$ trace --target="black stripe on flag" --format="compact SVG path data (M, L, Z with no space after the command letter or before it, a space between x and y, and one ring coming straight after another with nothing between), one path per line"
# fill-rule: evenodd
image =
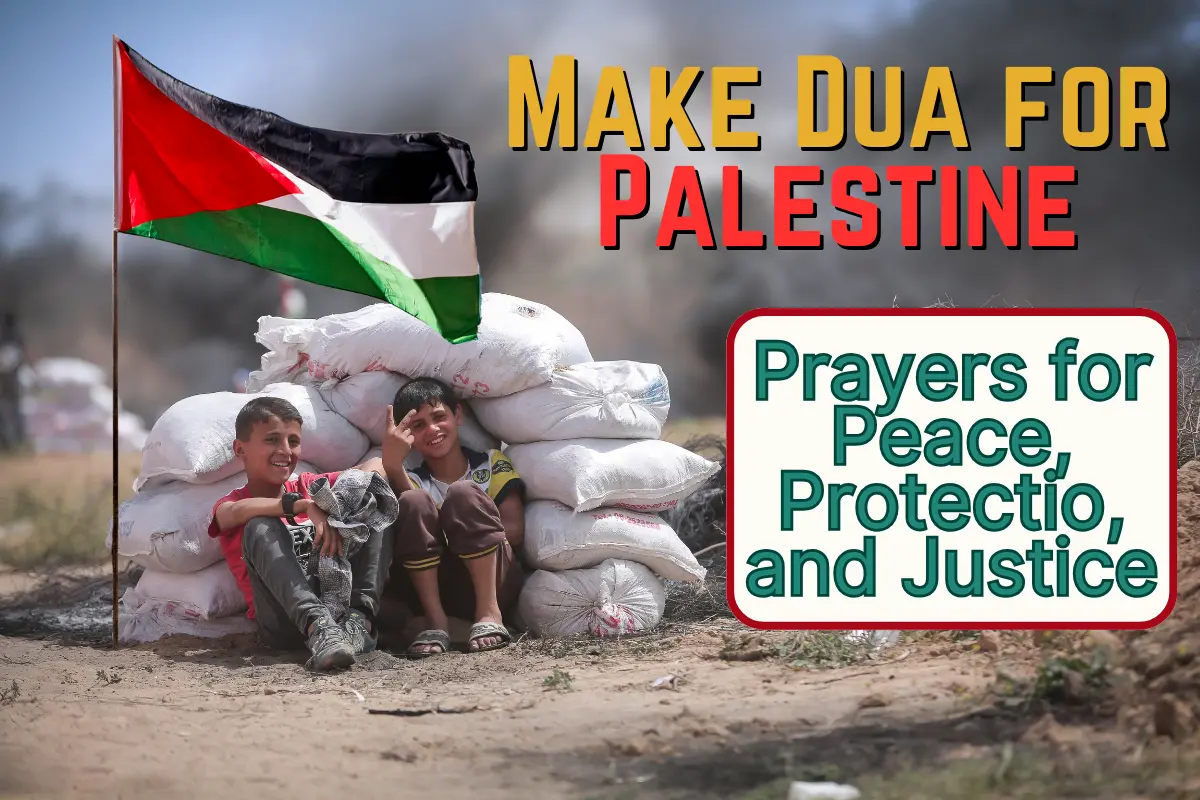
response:
M135 67L170 100L219 131L340 201L385 204L417 204L476 201L478 192L473 159L469 144L437 132L370 134L346 132L303 126L265 111L223 100L185 84L152 64L125 43L120 42Z

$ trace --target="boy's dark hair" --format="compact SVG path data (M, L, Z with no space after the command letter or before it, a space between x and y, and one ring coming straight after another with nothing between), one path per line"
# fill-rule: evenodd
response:
M245 404L238 414L235 423L235 431L237 439L244 442L248 441L255 425L267 422L274 418L278 418L281 422L297 422L303 425L303 419L300 413L293 404L281 398L265 396L253 398Z
M410 412L426 405L443 404L452 414L458 409L460 401L449 386L440 380L432 378L419 378L411 381L403 386L397 393L393 401L394 420L398 423Z

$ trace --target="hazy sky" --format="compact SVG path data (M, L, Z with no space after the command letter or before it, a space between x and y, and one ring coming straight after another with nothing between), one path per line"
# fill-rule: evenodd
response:
M0 135L5 152L16 154L6 162L3 182L27 190L52 177L89 192L110 192L112 169L112 117L111 36L115 33L156 65L182 80L219 97L276 112L313 125L335 127L335 123L312 117L329 98L304 94L307 86L319 94L336 90L339 54L360 48L379 50L377 64L395 64L395 54L382 51L423 43L418 58L427 59L431 49L442 54L454 44L430 48L429 37L453 36L455 25L471 26L473 3L437 5L399 0L202 0L4 0L0 5L0 69L7 80L0 84L0 105L7 118ZM764 13L803 20L807 27L835 15L841 25L868 25L880 4L896 11L912 5L908 0L874 0L843 5L834 12L824 1L786 3L766 2L759 6ZM531 25L496 30L500 52L509 46L519 53L536 33L538 14L525 4L513 4L512 16ZM555 38L567 53L586 46L590 37L588 24L583 23ZM351 72L339 76L362 90L370 75ZM470 79L447 64L447 82ZM373 57L358 51L358 64L374 62ZM597 21L612 24L597 5ZM497 69L504 69L503 53L498 52Z
M298 95L302 85L328 67L319 57L323 42L378 35L379 30L409 28L428 14L428 4L365 0L335 4L305 0L217 0L164 2L143 0L5 0L0 6L0 73L7 77L0 85L0 104L6 115L0 142L11 156L5 166L4 182L28 189L51 177L88 190L110 191L112 170L112 101L111 36L116 34L165 71L218 96L286 114L301 106Z

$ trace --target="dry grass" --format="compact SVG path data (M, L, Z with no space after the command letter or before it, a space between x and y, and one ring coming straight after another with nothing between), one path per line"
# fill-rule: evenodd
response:
M106 558L105 538L112 511L112 461L109 452L79 455L12 456L0 459L0 472L6 477L0 493L0 562L21 569L26 569L98 563ZM139 466L139 455L133 454L121 459L119 482L120 500L132 495L131 485Z
M1180 466L1200 457L1200 347L1194 342L1181 342L1179 348L1177 382L1177 425L1178 447L1177 461Z

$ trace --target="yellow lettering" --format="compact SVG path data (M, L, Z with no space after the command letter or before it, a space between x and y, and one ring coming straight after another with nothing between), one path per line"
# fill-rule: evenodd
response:
M585 138L585 148L596 151L602 147L604 135L612 133L624 135L626 146L631 150L643 150L640 132L626 72L619 67L611 66L602 68ZM607 116L615 108L617 117Z
M798 57L797 112L798 116L797 143L800 148L817 149L835 149L843 145L845 137L846 93L845 68L839 58L827 55L807 55ZM817 131L816 89L817 75L827 75L827 128L823 131Z
M1024 99L1024 85L1048 85L1054 83L1054 70L1048 66L1037 66L1033 67L1007 67L1006 72L1006 97L1005 116L1006 148L1017 150L1024 148L1024 119L1042 120L1048 117L1046 104L1041 101L1029 101Z
M1064 75L1063 90L1063 138L1068 145L1077 149L1099 149L1107 146L1110 136L1110 117L1111 113L1110 82L1107 74L1102 68L1081 66L1069 69ZM1085 84L1093 87L1093 118L1090 131L1082 130L1081 109L1081 90Z
M961 150L969 150L969 143L951 71L946 67L929 67L910 143L912 149L926 149L930 133L948 133L955 148ZM939 99L946 115L942 117L934 117Z
M689 150L704 150L703 145L686 111L685 107L702 74L702 69L688 66L684 69L674 84L669 86L669 71L664 67L651 68L650 97L651 146L656 150L670 150L669 136L673 125L683 143Z
M532 129L535 143L542 150L548 150L556 121L559 123L559 144L562 149L570 150L576 148L576 100L577 64L575 57L563 55L554 57L547 87L546 100L543 106L533 68L532 59L526 56L512 55L509 60L509 147L523 151L526 147L527 119Z
M1152 149L1168 150L1163 124L1168 112L1168 85L1166 77L1161 69L1154 67L1121 67L1120 86L1120 144L1123 149L1138 149L1138 126L1144 126ZM1150 88L1150 106L1142 107L1137 106L1137 89L1140 84L1148 84Z
M889 150L898 146L902 138L903 116L903 73L901 67L886 67L885 72L884 113L884 129L879 131L874 130L874 113L873 72L870 67L855 67L855 137L860 146L868 149Z
M720 150L757 150L761 144L759 134L751 131L731 131L731 120L735 118L754 119L753 101L746 99L735 99L730 97L730 87L736 85L758 86L760 82L760 70L756 67L718 67L712 69L712 143L714 148Z

